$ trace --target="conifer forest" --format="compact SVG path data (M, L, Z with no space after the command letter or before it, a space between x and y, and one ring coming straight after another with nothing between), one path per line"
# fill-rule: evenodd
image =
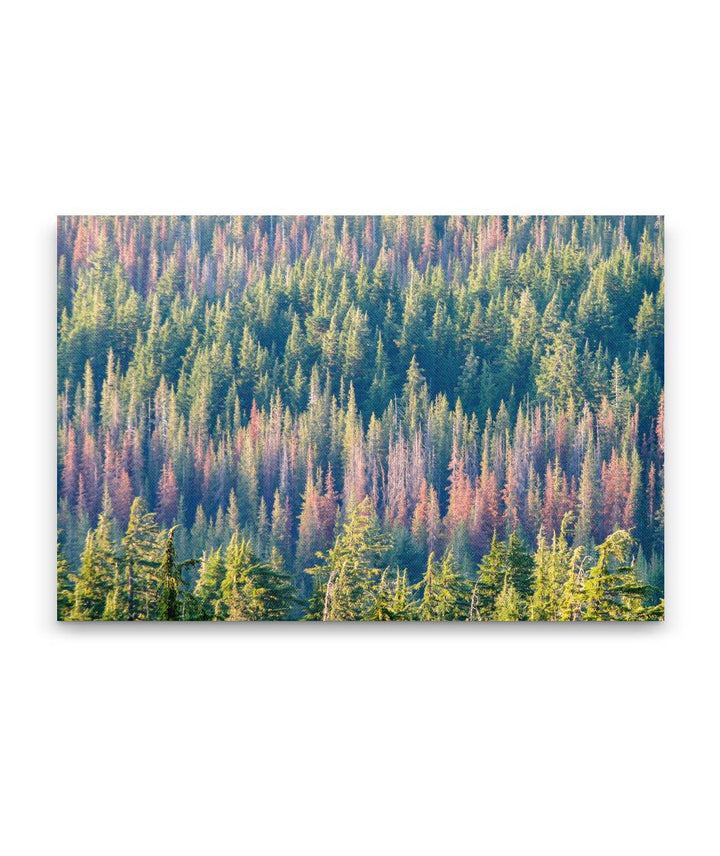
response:
M656 620L663 618L664 221L655 216L67 216L58 218L57 251L58 488L57 617L61 620L559 621Z

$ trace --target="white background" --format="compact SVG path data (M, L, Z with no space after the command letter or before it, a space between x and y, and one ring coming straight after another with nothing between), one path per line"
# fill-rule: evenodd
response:
M18 3L4 12L1 56L3 90L0 262L2 297L2 688L2 837L8 854L389 853L708 853L718 842L710 814L717 812L717 423L718 240L717 25L706 2L356 2L124 2ZM382 213L664 213L667 218L667 565L668 619L663 626L282 626L56 626L54 619L54 385L55 215L59 213Z

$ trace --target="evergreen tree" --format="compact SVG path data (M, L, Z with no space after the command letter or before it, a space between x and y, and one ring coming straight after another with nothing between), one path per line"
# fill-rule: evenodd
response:
M514 586L510 583L506 577L501 591L495 603L494 620L501 621L517 621L522 619L522 612L520 600L518 593Z
M201 560L198 578L194 592L194 597L197 608L197 619L202 620L212 620L217 618L217 609L220 596L220 590L225 571L222 560L221 549L220 548L203 555Z
M279 551L273 549L269 563L262 562L252 551L249 540L239 538L236 532L232 537L225 551L225 574L220 587L221 595L216 614L223 619L233 621L264 620L280 620L288 617L293 602L292 587L284 569L284 565Z
M588 447L583 463L579 489L579 501L578 518L575 530L575 543L579 545L592 546L593 536L597 522L599 501L598 492L598 478L597 467L594 448Z
M381 533L370 498L366 497L352 512L332 547L323 557L323 563L309 570L325 581L325 596L323 620L361 620L370 610L375 600L375 588L382 572L380 563L390 547L390 540Z
M366 619L370 621L389 621L394 620L395 616L392 608L392 597L390 589L387 582L386 572L383 572L379 583L374 593L374 599L367 614Z
M63 553L59 541L57 547L57 620L63 620L68 617L72 609L74 600L72 584L70 579L69 564Z
M178 563L174 543L174 535L178 527L172 527L167 534L161 561L157 572L158 582L158 608L157 619L164 621L176 621L192 616L194 604L192 598L182 574L183 567L195 561Z
M477 619L486 620L492 617L495 603L504 585L507 567L507 547L504 541L499 540L496 532L493 536L489 553L484 557L479 567L478 576L473 591L471 617Z
M407 579L407 571L401 571L397 569L392 601L391 612L394 620L406 621L407 620L414 620L416 616L415 602L412 596L412 592Z
M115 576L116 559L110 533L110 519L103 513L99 519L97 528L88 532L82 555L79 574L70 578L75 582L75 599L73 607L68 617L71 620L95 620L103 618L107 599Z
M598 549L598 561L589 569L584 585L584 619L593 621L604 620L646 620L661 614L661 610L647 609L643 603L648 594L648 586L638 581L633 569L629 564L632 542L630 534L620 529L606 539Z
M423 594L419 609L419 619L425 621L446 621L467 619L471 600L470 584L459 572L451 550L447 551L439 565L435 562L434 555L430 553L426 571L421 584Z
M157 584L155 571L160 555L159 532L154 513L148 512L146 502L140 497L136 497L132 503L127 530L122 540L121 566L124 572L117 581L114 596L115 608L118 619L149 619L154 616L157 603Z

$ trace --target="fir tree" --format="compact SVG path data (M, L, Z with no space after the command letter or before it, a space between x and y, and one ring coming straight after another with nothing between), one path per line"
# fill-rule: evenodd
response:
M118 618L137 619L149 619L154 615L157 602L157 583L154 571L160 555L159 532L154 513L148 512L145 501L140 497L136 497L132 504L127 530L122 540L121 566L124 571L116 583L114 599Z
M439 565L435 562L434 555L430 553L425 574L421 583L422 591L422 598L419 608L419 619L425 621L440 621L465 620L468 616L471 599L470 583L460 574L451 551L447 551Z
M178 527L172 527L167 534L161 561L157 572L158 580L158 608L157 619L164 621L177 621L191 616L193 607L192 597L182 576L182 568L189 563L178 563L174 543L174 534Z
M197 619L202 620L212 620L218 616L217 609L220 593L220 589L225 571L222 560L221 549L220 548L203 555L201 560L198 578L194 591L194 597L197 608Z
M59 541L57 547L57 598L56 602L57 614L57 620L63 620L67 618L72 609L74 600L72 583L70 577L69 564L63 553Z
M367 496L352 512L332 547L323 557L323 563L309 570L326 581L323 620L357 620L367 614L375 599L375 587L382 572L379 565L390 546L389 538L381 533L370 500Z
M67 617L71 620L94 620L101 619L105 611L106 602L115 576L116 562L115 552L111 540L109 519L103 514L100 518L96 529L88 532L81 560L79 574L71 578L75 584L75 598L73 608Z

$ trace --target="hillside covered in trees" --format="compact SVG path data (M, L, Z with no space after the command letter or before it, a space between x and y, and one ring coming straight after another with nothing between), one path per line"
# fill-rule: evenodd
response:
M60 217L58 221L58 618L73 620L241 620L302 618L317 620L629 620L663 617L663 226L661 217L350 216L346 217Z

